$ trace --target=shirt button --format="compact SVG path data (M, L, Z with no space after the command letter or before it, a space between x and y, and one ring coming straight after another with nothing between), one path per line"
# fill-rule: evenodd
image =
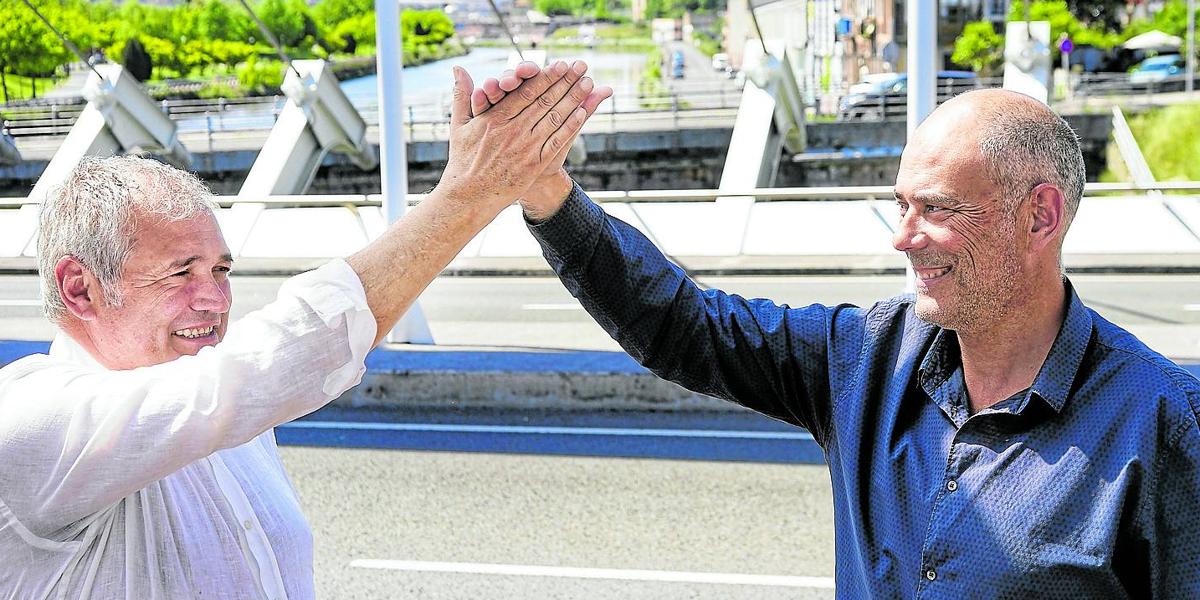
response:
M931 569L925 572L925 576L927 580L932 581L936 579L937 575L935 571Z
M248 531L252 529L253 527L252 522L249 520L245 520L243 523L244 528Z
M955 492L958 488L958 483L954 480L949 480L946 484L946 489L951 492Z

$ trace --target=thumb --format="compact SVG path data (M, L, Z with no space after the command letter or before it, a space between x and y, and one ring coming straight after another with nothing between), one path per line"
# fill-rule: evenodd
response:
M471 96L473 89L473 82L469 74L462 67L453 66L454 85L451 109L451 128L455 129L466 123L471 117Z

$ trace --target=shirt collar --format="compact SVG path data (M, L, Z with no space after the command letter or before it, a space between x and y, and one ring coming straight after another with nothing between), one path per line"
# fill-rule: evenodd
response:
M1041 398L1057 412L1061 412L1065 406L1092 336L1093 322L1091 313L1083 304L1070 281L1064 278L1067 300L1066 314L1058 335L1031 388L1031 392Z
M1091 338L1093 322L1090 312L1083 304L1070 281L1064 278L1067 301L1066 312L1062 326L1030 390L1030 395L1036 395L1057 412L1061 412L1064 408ZM961 365L961 355L955 333L938 327L936 335L919 368L919 380L923 388L933 396L932 391L942 385ZM1019 413L1024 409L1028 399L1028 395L1013 410Z
M60 330L51 344L48 355L56 359L97 370L108 370L94 359L79 343Z

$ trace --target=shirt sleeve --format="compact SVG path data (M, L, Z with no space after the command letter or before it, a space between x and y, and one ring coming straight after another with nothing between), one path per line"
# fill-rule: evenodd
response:
M1147 516L1145 525L1149 530L1148 540L1151 598L1200 598L1200 530L1196 523L1195 510L1200 504L1200 428L1195 420L1188 419L1173 440L1167 442L1159 459L1151 491L1153 512ZM1200 406L1200 396L1193 390L1189 399L1193 406Z
M795 309L763 299L747 299L713 289L701 289L679 267L668 260L640 231L607 214L576 185L561 209L551 219L529 225L551 267L588 312L633 358L656 374L692 390L733 401L773 417L806 427L822 445L830 427L832 400L861 350L864 331L864 312L855 307L814 305Z
M31 531L44 537L214 452L244 444L270 428L313 411L357 383L365 371L364 360L374 341L376 325L357 274L342 260L286 281L274 302L234 323L221 343L167 363L126 371L104 371L44 356L25 358L0 371L0 501Z

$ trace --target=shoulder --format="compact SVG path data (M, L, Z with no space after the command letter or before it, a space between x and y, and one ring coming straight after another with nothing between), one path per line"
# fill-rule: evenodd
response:
M866 328L871 337L894 339L905 343L930 340L939 328L934 325L919 318L915 312L915 295L905 294L878 301L865 312Z
M1092 379L1102 381L1106 394L1121 400L1132 400L1141 411L1153 411L1173 433L1176 439L1186 435L1200 438L1200 381L1185 369L1152 349L1131 333L1113 324L1093 312L1094 327L1094 343L1085 360Z

